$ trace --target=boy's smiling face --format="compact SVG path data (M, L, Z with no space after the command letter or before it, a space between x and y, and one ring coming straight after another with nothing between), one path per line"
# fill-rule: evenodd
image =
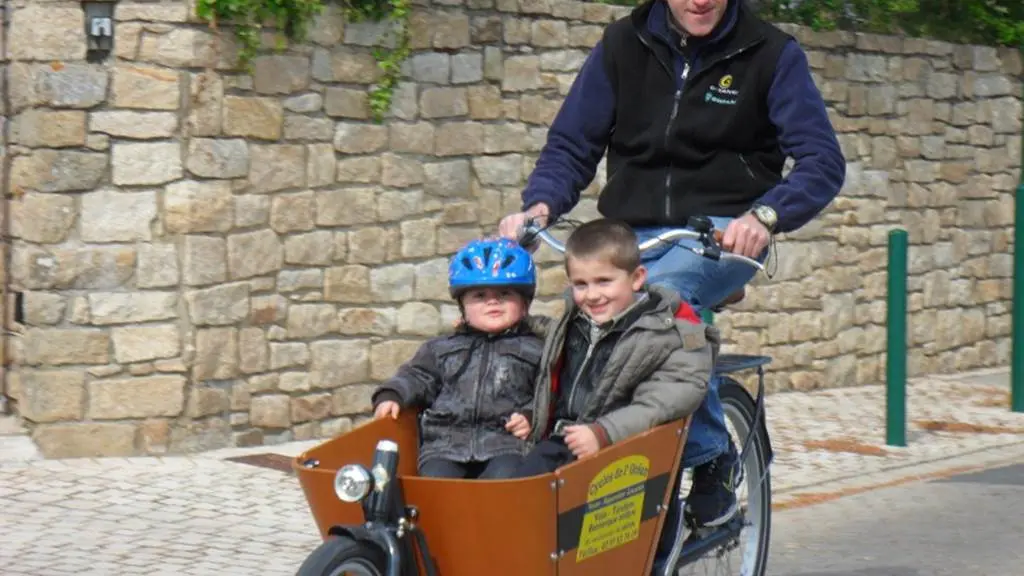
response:
M594 321L600 323L606 322L628 308L634 302L634 293L641 289L646 279L646 269L640 265L631 273L613 265L610 259L602 257L579 258L569 256L567 260L567 272L572 288L573 297L575 304Z

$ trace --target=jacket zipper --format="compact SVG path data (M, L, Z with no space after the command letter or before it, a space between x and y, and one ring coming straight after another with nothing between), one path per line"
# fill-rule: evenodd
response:
M596 326L590 326L590 337L587 351L583 360L578 370L570 388L570 393L567 405L569 411L572 412L575 395L579 381L584 372L601 337L600 328Z
M686 85L686 81L690 70L690 63L684 60L684 67L681 76L682 82L680 86L675 92L673 99L673 106L664 133L664 145L666 149L668 148L671 129L677 115L682 93ZM665 217L667 221L671 221L671 191L672 171L673 165L670 158L669 168L666 174L665 183Z
M480 368L476 385L474 392L474 401L472 421L474 432L471 436L470 449L470 457L475 460L477 456L477 435L475 432L477 421L479 417L479 413L481 394L488 366L492 343L489 339L485 341L483 354L481 359Z
M742 153L737 153L746 170L748 174L752 180L756 180L755 176L751 168Z

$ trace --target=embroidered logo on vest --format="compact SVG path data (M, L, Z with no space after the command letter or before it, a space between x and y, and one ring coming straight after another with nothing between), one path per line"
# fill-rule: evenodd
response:
M731 88L733 83L733 77L730 73L722 76L716 85L711 85L705 94L704 101L722 105L736 105L739 94L739 91Z

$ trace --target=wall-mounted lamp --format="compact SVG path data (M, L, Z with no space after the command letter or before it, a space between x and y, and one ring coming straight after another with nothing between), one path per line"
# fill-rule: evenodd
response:
M105 59L112 51L114 38L114 20L113 16L114 2L106 1L83 1L82 5L85 17L85 30L87 41L87 62L99 62Z

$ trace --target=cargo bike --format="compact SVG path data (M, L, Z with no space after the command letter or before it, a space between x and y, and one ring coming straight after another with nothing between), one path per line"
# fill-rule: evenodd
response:
M611 446L549 474L519 479L495 480L434 479L417 476L418 412L406 409L397 419L372 420L299 455L291 461L322 539L297 570L298 576L633 576L689 574L720 574L724 576L764 576L768 557L771 513L770 465L773 454L765 425L764 368L771 357L722 353L713 369L725 415L740 453L739 510L726 524L713 528L695 527L684 512L689 471L679 470L690 418L670 422ZM760 262L722 250L709 218L691 218L688 228L673 229L639 244L642 252L669 241L710 259L739 259L762 271ZM521 241L524 245L540 239L563 253L565 246L546 229L528 222ZM732 375L743 370L756 371L758 387L754 397ZM742 292L727 299L725 305L742 299Z

